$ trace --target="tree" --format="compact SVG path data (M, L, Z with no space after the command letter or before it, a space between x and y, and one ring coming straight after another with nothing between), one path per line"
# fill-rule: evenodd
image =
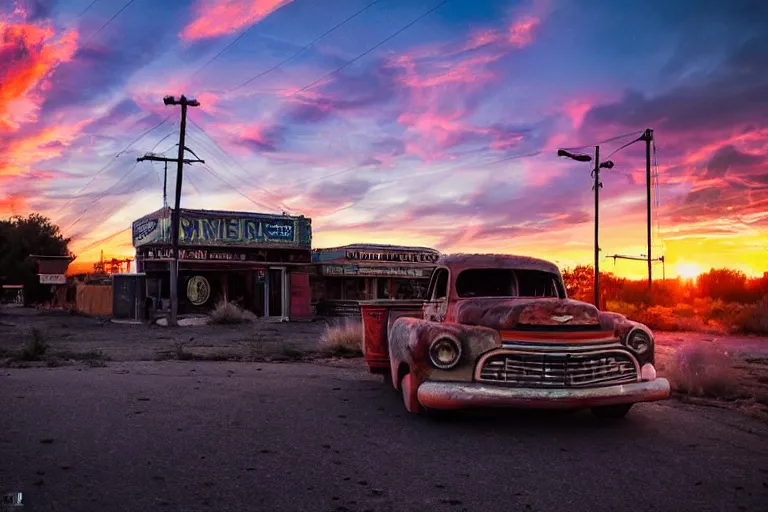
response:
M571 269L562 270L562 274L566 289L569 297L578 300L590 303L594 301L594 267L589 265L579 265ZM606 300L615 300L619 297L624 281L623 279L618 279L611 273L600 272L600 285L601 307Z
M24 285L25 304L38 303L50 299L50 287L39 285L36 263L28 257L32 254L59 256L72 256L68 248L70 239L63 237L58 226L52 224L49 219L41 215L33 213L26 217L20 216L15 216L7 220L0 221L0 282L8 284L20 284Z
M722 268L723 269L712 269L708 272L700 275L697 279L697 286L700 297L709 297L727 302L749 302L749 294L747 290L747 276L741 271Z

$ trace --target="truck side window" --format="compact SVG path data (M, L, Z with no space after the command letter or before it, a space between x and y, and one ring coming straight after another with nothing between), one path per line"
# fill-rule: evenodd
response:
M433 300L444 299L447 297L448 291L448 281L449 273L447 269L439 269L437 272L435 285L432 298Z

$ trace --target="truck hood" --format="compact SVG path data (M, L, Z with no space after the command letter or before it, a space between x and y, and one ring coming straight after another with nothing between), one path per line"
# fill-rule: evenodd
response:
M509 330L526 326L542 327L547 326L592 326L597 330L601 329L601 323L605 323L605 319L601 319L601 314L594 305L576 300L553 298L480 298L476 299L463 299L456 305L455 314L457 323L483 326L497 330ZM602 328L608 327L603 324Z

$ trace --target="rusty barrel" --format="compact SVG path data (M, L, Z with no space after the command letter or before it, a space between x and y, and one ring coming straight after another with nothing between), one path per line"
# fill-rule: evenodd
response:
M421 317L423 301L382 299L371 301L361 301L360 305L363 328L363 350L365 361L371 373L382 374L388 373L390 368L388 342L388 332L391 325L396 319L402 316Z

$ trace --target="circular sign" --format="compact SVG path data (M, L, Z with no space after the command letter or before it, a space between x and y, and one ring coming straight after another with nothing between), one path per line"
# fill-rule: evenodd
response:
M187 290L187 297L193 305L198 306L205 304L210 296L210 285L207 279L202 276L194 276L188 281Z

